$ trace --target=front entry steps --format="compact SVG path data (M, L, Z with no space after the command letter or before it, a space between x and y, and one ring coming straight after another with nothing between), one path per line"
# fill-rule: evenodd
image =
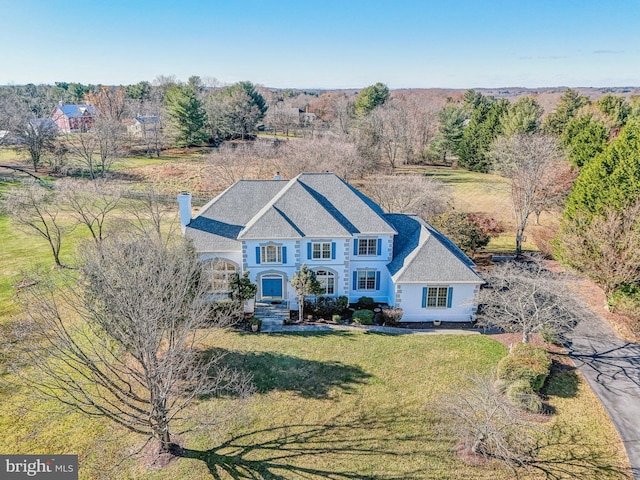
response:
M280 330L285 320L290 319L290 312L286 304L269 303L261 302L256 302L255 307L254 316L262 320L261 332L268 332Z

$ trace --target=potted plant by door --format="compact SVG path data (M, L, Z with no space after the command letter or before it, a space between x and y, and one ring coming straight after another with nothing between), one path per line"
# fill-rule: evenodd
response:
M254 316L249 319L249 324L253 332L257 332L261 329L262 321L262 320Z

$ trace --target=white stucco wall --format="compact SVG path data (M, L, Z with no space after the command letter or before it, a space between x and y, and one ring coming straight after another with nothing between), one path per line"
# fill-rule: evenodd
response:
M463 322L470 321L474 316L476 307L475 298L475 293L479 285L472 284L431 285L423 284L405 284L396 285L399 291L397 295L400 299L396 306L404 310L402 321L411 322L417 322L438 320L456 322L456 321ZM429 286L448 286L453 287L452 302L452 308L422 308L422 302L423 288Z

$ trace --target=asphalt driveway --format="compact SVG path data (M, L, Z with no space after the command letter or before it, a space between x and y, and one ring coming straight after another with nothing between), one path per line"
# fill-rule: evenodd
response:
M593 390L600 399L612 420L625 446L635 478L640 480L640 345L623 341L608 325L605 321L594 313L581 321L570 337L569 354L576 366L587 380Z

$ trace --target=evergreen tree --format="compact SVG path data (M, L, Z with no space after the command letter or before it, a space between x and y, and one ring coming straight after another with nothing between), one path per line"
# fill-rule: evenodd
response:
M501 120L509 105L507 100L481 96L478 101L474 101L475 107L472 112L469 123L465 130L458 149L459 165L473 171L488 172L491 166L490 151L493 142L501 132Z
M295 290L298 296L299 310L299 320L303 321L304 300L306 296L313 295L320 295L323 291L322 286L316 277L315 272L309 269L306 264L302 264L299 271L294 274L291 281L291 285Z
M244 138L256 130L260 121L263 119L268 108L264 99L251 82L243 81L235 84L213 95L208 98L207 107L209 122L213 138L219 141L236 137Z
M635 120L628 123L621 131L619 136L606 148L604 152L585 165L575 183L571 193L567 199L565 214L565 220L571 220L580 217L588 223L593 215L600 214L609 209L620 211L640 197L640 131L640 121Z
M458 148L463 136L465 124L468 118L467 110L461 106L448 102L438 114L439 124L439 128L437 136L434 140L431 148L446 162L448 154L457 154Z
M613 127L618 128L622 127L626 123L627 119L631 113L632 107L627 103L623 97L608 94L605 95L595 102L596 106L604 113L605 113L610 120Z
M603 152L584 166L567 200L557 244L556 253L562 261L583 271L611 293L621 285L619 281L612 282L614 277L619 279L621 272L627 272L635 268L638 245L634 236L631 242L627 241L630 237L625 234L640 229L638 206L640 202L640 120L634 119L627 124ZM637 276L632 281L640 281Z
M502 134L507 135L511 135L517 133L533 133L538 129L543 109L533 97L522 97L514 103L510 105L502 118Z
M364 88L358 95L355 101L355 111L356 115L361 117L366 115L372 111L376 107L383 104L389 97L389 88L384 84L379 82L374 85Z
M585 165L592 159L605 150L609 136L609 131L603 122L596 119L590 114L586 115L581 115L572 119L568 124L561 137L562 145L566 148L569 158L575 166L581 167Z
M179 146L186 146L197 145L207 140L208 137L206 129L207 121L207 116L197 91L198 87L194 81L186 85L181 85L175 84L170 86L167 91L165 97L165 102L167 106L167 111L172 125L176 132L176 144Z
M577 113L580 108L590 104L590 100L585 96L580 95L576 90L568 89L561 98L554 112L548 115L544 123L544 130L559 137L564 131L569 122Z

